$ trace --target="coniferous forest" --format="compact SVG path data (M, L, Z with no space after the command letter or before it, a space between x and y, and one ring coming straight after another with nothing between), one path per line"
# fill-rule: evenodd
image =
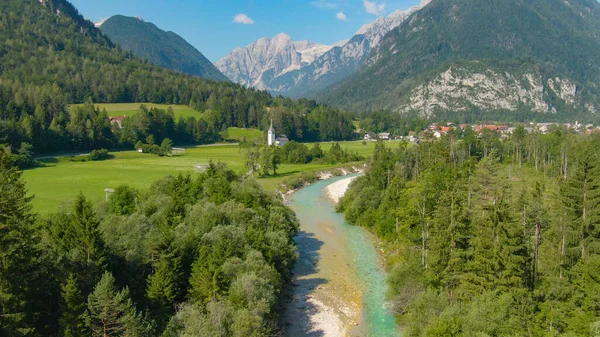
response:
M390 294L394 310L401 323L404 336L598 336L600 332L600 160L598 135L588 136L557 129L546 135L537 133L527 134L521 127L509 138L502 140L498 134L486 131L478 135L468 128L463 132L451 132L440 140L429 139L416 146L386 147L382 142L378 145L365 176L356 180L339 207L351 223L369 228L383 240L388 261Z

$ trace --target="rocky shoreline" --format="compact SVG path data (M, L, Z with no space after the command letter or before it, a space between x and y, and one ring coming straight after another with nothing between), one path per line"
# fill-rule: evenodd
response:
M279 194L284 203L288 203L288 197L299 189L308 186L317 181L327 180L339 176L347 176L351 174L362 173L364 172L364 166L356 166L341 168L337 168L321 171L313 175L304 177L297 178L297 180L292 183L288 182L283 183L280 189ZM347 190L348 186L343 190L343 184L341 184L334 188L336 196L340 196L336 199L331 199L329 192L325 195L336 204L337 204L343 195ZM357 177L352 177L353 179Z

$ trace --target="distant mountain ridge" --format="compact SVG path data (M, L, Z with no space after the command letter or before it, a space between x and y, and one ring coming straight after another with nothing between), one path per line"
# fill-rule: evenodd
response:
M330 46L314 44L308 41L294 42L284 33L278 35L272 39L262 38L244 48L238 48L217 63L217 67L233 81L247 86L251 86L274 93L295 97L301 97L312 96L320 90L345 78L360 68L371 50L377 46L385 34L402 23L411 14L428 4L432 0L423 0L421 4L404 11L399 10L386 17L380 17L375 21L360 28L352 38Z
M544 113L549 118L573 119L578 117L593 118L600 110L600 4L594 0L434 0L426 8L415 13L401 25L385 36L377 50L371 53L364 67L358 72L317 95L319 101L357 111L387 110L407 115L462 117L474 119L493 112L495 117L533 118Z
M278 93L293 97L313 97L323 89L344 79L358 70L364 64L370 52L378 46L384 36L393 29L397 27L413 13L427 5L432 0L423 0L420 4L404 11L398 10L385 17L380 17L373 22L362 26L346 44L337 48L333 48L318 58L313 63L298 70L287 74L276 81L274 86L279 89Z
M290 36L285 33L281 33L272 38L262 38L243 48L237 48L216 63L217 68L234 82L250 87L254 87L261 90L276 91L271 86L273 79L312 63L314 60L337 45L343 45L346 41L337 42L334 46L324 45L308 41L293 41Z
M162 30L153 24L145 21L139 17L135 18L121 15L115 15L97 25L104 34L124 49L132 52L136 55L146 59L159 66L195 76L218 81L229 81L226 77L200 52L176 33Z

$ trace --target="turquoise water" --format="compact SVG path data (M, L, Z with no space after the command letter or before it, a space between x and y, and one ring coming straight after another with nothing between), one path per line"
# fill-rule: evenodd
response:
M348 177L339 177L325 181L321 181L303 188L291 196L290 205L296 213L301 224L301 232L310 234L320 241L323 247L319 250L319 254L327 254L331 252L339 252L345 263L353 269L354 281L362 293L362 320L352 335L385 337L399 336L399 330L390 311L386 302L387 285L386 280L386 273L382 265L382 260L376 245L376 238L366 230L360 227L348 225L341 214L336 213L333 205L324 195L324 188L329 184ZM335 268L334 265L322 265L320 274L328 274L326 268ZM304 255L302 249L308 249L299 243L300 256ZM328 227L323 231L324 224ZM334 271L331 275L337 275Z

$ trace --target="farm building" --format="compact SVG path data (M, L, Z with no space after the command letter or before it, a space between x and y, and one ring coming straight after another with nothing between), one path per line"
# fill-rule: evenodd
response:
M116 125L119 127L117 128L122 128L123 121L128 118L126 115L122 115L124 116L109 116L110 124L112 125Z
M390 138L391 134L389 133L379 133L378 135L378 139L385 140L390 140Z

